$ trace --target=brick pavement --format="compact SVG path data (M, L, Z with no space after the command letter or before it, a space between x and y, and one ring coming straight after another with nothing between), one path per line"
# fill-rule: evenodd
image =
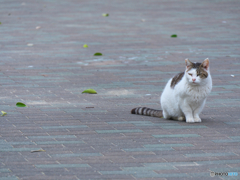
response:
M0 87L1 98L0 111L6 111L8 116L0 117L0 180L35 179L146 179L238 179L233 177L217 176L210 178L210 172L240 172L240 136L239 132L240 122L239 113L240 99L240 69L239 8L240 2L236 0L188 1L163 1L151 0L147 1L107 0L98 1L90 0L68 0L21 1L13 0L11 1L1 1L0 12L0 56ZM168 79L185 68L184 59L188 58L193 61L203 61L207 56L210 60L210 65L213 82L213 90L201 115L202 123L190 124L150 117L131 115L129 110L138 106L145 106L160 109L159 97ZM94 88L99 94L80 94L87 88ZM24 102L29 107L19 108L15 106L16 102ZM101 52L104 56L94 57L94 52ZM31 151L40 149L46 151L31 153ZM101 13L109 13L109 17L103 17ZM177 34L178 38L169 38L173 34ZM89 48L83 48L83 44L88 44Z

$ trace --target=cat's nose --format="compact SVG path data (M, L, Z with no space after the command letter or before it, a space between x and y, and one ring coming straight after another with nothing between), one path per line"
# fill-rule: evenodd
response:
M197 80L194 78L191 80L194 82Z

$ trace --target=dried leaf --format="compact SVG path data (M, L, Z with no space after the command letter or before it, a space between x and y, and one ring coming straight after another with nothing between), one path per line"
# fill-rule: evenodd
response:
M3 111L1 111L2 115L0 116L4 116L8 114L7 113Z
M38 152L45 152L45 150L41 149L37 150L32 150L31 153Z
M107 17L110 15L107 13L103 13L102 16Z

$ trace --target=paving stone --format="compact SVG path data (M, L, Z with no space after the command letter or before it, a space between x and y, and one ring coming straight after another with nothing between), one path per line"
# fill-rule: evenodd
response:
M239 2L235 0L191 1L150 1L105 0L98 2L93 0L83 1L72 0L68 1L27 1L21 2L14 0L2 3L0 10L1 55L0 88L1 98L0 111L8 112L6 116L1 117L0 130L0 179L114 179L162 179L166 180L187 179L210 179L210 172L239 172L240 164L239 107L240 103L239 58ZM132 108L143 106L160 110L159 98L168 79L185 69L184 59L188 58L195 62L200 62L209 57L213 84L213 89L201 114L202 122L193 124L159 118L129 114ZM98 94L81 94L84 89L94 88ZM16 107L16 102L24 102L28 107ZM92 56L96 52L102 52L103 56ZM230 177L216 177L211 179L226 179ZM30 152L44 148L44 152ZM103 17L102 13L109 13L109 17ZM171 34L177 34L178 38L171 38ZM88 44L89 48L83 48L83 44Z

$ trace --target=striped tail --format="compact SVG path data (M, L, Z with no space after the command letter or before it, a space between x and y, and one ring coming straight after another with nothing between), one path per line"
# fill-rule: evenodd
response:
M162 110L156 110L145 107L139 107L135 108L131 110L131 114L135 114L149 116L157 117L162 118L163 116Z

